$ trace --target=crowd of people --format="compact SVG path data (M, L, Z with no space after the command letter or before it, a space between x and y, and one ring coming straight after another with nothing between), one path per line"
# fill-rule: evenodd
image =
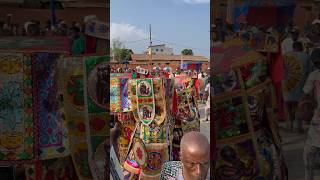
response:
M320 158L320 135L319 131L320 115L320 98L320 65L320 19L318 18L306 23L305 27L300 28L290 21L284 29L277 29L273 27L268 28L250 25L241 22L239 30L235 30L233 24L223 25L221 19L217 19L212 27L212 45L218 45L236 38L248 39L256 34L258 40L260 35L264 36L270 34L274 35L278 40L274 43L277 47L278 53L283 62L282 70L277 72L282 72L283 76L279 74L276 76L281 77L281 88L282 94L278 94L278 98L282 99L285 114L286 128L292 132L298 132L303 133L307 128L307 135L304 148L305 176L306 180L314 179L314 170L319 166Z
M130 133L129 127L130 117L125 122L122 116L126 116L126 113L120 112L115 114L113 127L110 132L111 133L112 155L112 160L118 167L118 175L126 179L137 179L142 177L148 179L150 175L146 175L148 167L154 167L153 161L159 163L154 171L158 172L152 176L162 179L198 179L205 180L208 176L208 171L210 164L210 146L207 138L197 130L183 129L188 126L194 128L192 124L199 121L199 118L188 120L187 125L182 125L182 128L173 124L180 122L186 123L183 119L167 118L170 117L189 117L194 108L196 108L195 112L198 113L198 103L206 103L205 108L205 121L209 121L210 113L210 81L209 69L201 71L197 70L172 69L171 67L166 67L162 69L158 67L147 69L139 66L134 68L112 68L110 74L119 75L132 80L137 80L152 79L156 80L159 77L163 79L164 87L163 92L167 97L162 99L170 98L172 103L177 100L178 103L187 103L188 107L184 113L180 112L180 105L178 105L178 114L173 114L167 104L166 106L168 115L165 119L165 125L163 126L169 130L166 134L170 140L172 137L172 144L168 144L165 148L169 153L169 158L164 162L164 156L156 156L152 159L148 160L146 168L142 164L134 165L139 161L139 157L130 158L130 151L134 152L134 146L132 150L128 149L127 160L124 162L121 154L122 148L121 143L124 143L123 139L127 133ZM180 99L181 94L177 99L167 91L171 91L168 85L169 80L174 80L171 82L177 82L174 87L176 93L185 88L193 87L185 92L185 100ZM152 140L146 141L145 136L142 140L149 148L156 145ZM158 125L152 123L145 126L151 128L149 133L153 134ZM157 146L156 151L161 151L161 142L160 136L154 135L157 140ZM190 85L179 90L179 87L184 84L181 80ZM196 89L196 95L191 92L188 91L194 88ZM111 100L115 96L112 90ZM134 145L138 142L131 140ZM155 97L162 93L157 92ZM193 79L192 81L187 80L188 78ZM193 104L196 98L197 103ZM186 115L179 116L180 113ZM184 76L186 78L178 79ZM112 83L116 82L114 78ZM132 94L130 93L130 98L132 98ZM172 130L173 127L173 132L167 133ZM161 170L160 174L157 169ZM144 128L141 125L141 130ZM153 142L151 145L149 141Z
M67 22L63 20L59 19L55 25L52 24L51 20L47 20L43 25L40 21L34 20L27 21L23 24L15 23L12 17L12 14L7 14L4 21L0 21L0 36L14 36L37 37L65 37L70 39L70 45L72 54L76 55L85 53L86 49L85 25L86 24L74 21L71 26L68 26Z
M289 40L298 41L304 44L304 50L308 53L310 53L311 48L319 47L320 35L320 19L315 19L311 22L308 21L303 29L299 29L292 20L288 22L287 26L284 28L280 28L276 26L272 27L266 27L255 25L250 25L245 22L239 23L239 28L235 29L234 24L224 24L221 18L217 18L212 26L211 33L212 31L212 45L219 42L223 42L248 34L257 34L260 32L266 35L271 33L275 34L279 37L281 42L288 42L293 43ZM292 45L288 44L287 46L282 46L282 54L292 50Z
M133 79L140 78L162 77L167 78L173 78L180 75L187 75L191 77L195 77L199 80L199 95L202 103L206 102L208 105L208 108L210 107L210 102L208 103L207 99L205 98L209 96L205 93L210 91L210 69L209 67L206 71L202 70L203 71L195 70L188 70L178 69L172 70L172 68L170 67L166 67L162 69L159 67L155 67L149 72L148 70L141 68L139 66L135 68L112 68L110 72L113 73L129 73L131 74ZM209 115L206 118L207 121L209 119ZM210 112L206 112L206 114L210 114L208 113Z
M83 23L78 22L74 21L71 26L68 26L67 22L61 19L57 20L56 24L54 26L51 21L52 20L48 20L45 22L41 22L37 20L32 19L22 24L21 24L14 22L13 15L11 14L7 14L0 23L0 36L70 36L71 34L74 30L74 28L76 28L80 30L80 32L84 33L85 28L85 24Z

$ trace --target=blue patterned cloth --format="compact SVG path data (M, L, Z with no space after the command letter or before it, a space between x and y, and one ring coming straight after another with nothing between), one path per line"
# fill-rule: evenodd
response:
M160 180L182 180L184 179L182 173L182 163L179 161L170 161L163 164L161 173L160 178Z

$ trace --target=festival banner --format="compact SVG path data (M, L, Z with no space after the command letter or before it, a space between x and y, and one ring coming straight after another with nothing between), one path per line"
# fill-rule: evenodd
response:
M80 180L87 180L92 179L91 171L90 170L88 160L88 148L87 133L89 133L86 129L85 109L84 100L84 91L83 78L84 74L82 61L83 57L72 57L72 58L61 59L60 71L64 74L63 78L64 100L64 107L66 114L66 118L69 135L71 156L75 167L75 170L79 179Z
M211 50L213 54L213 59L215 59L215 65L213 70L215 74L218 73L226 72L235 67L240 66L243 64L248 64L246 63L257 61L255 60L261 59L261 55L258 53L252 50L249 45L244 42L241 38L237 38L226 42L222 44L218 45L212 47Z
M252 49L248 48L247 51L231 51L235 54L245 53L235 61L230 60L227 69L223 72L217 73L214 77L214 87L218 87L219 93L214 93L213 114L214 119L217 123L215 128L218 149L217 156L217 164L214 170L215 179L286 179L288 175L284 172L285 166L281 151L279 147L278 129L275 125L274 116L274 97L266 60ZM245 47L242 43L237 42L239 46ZM221 49L221 53L227 49Z
M121 76L114 76L114 73L111 77L110 82L110 108L111 112L117 113L124 112L130 112L131 110L131 101L129 96L128 95L128 83L130 78L125 75Z
M68 134L64 118L63 106L61 101L59 89L59 75L57 65L57 63L60 57L60 54L52 53L37 53L32 55L33 86L33 90L34 118L38 125L39 135L39 149L40 159L49 159L57 157L62 157L66 156L70 154L69 147L69 143Z
M108 63L110 59L108 56L91 56L89 57L84 57L83 61L84 73L84 97L85 101L86 123L86 127L89 132L87 135L87 139L89 143L89 163L93 177L97 179L104 179L105 164L107 160L103 163L100 161L106 157L104 148L105 142L109 137L108 130L109 132L109 113L108 113L110 105L109 100L109 84L110 80Z

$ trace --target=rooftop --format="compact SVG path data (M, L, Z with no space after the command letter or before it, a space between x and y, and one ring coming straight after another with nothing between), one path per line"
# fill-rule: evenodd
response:
M147 48L152 47L165 46L165 44L160 44L158 45L147 46L149 47Z
M187 61L194 61L209 62L209 59L203 56L199 56L185 55L152 55L152 60L159 61L182 61L180 60ZM131 56L133 61L147 61L150 59L150 55L142 54L132 54Z

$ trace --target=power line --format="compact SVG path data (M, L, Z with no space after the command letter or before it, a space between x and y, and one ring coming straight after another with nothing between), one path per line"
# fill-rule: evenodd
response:
M130 49L138 48L136 47L142 48L146 50L145 48L147 47L147 43L143 42L139 42L141 43L135 43L134 45L130 44L132 45L126 45L126 48L132 48Z
M166 41L155 39L153 39L160 42L164 42L165 43L174 45L182 47L187 48L195 49L205 51L209 51L209 49L196 48L194 47L189 46L176 43L174 43Z
M148 40L148 38L144 38L144 39L135 40L131 41L121 41L124 43L133 43L143 41Z
M175 43L162 40L156 39L153 38L153 40L165 43L171 45L177 46L179 47L188 48L196 50L206 51L210 51L209 49L197 48L191 46L185 45L179 43ZM137 43L135 44L138 45L138 44L141 45L145 44L147 47L147 40L149 40L149 38L145 38L143 39L136 40L130 41L122 41L122 43L127 44Z
M209 51L209 49L206 49L198 48L186 45L175 43L166 41L158 40L156 41L162 42L173 45L185 48L189 48L194 49L205 51Z

